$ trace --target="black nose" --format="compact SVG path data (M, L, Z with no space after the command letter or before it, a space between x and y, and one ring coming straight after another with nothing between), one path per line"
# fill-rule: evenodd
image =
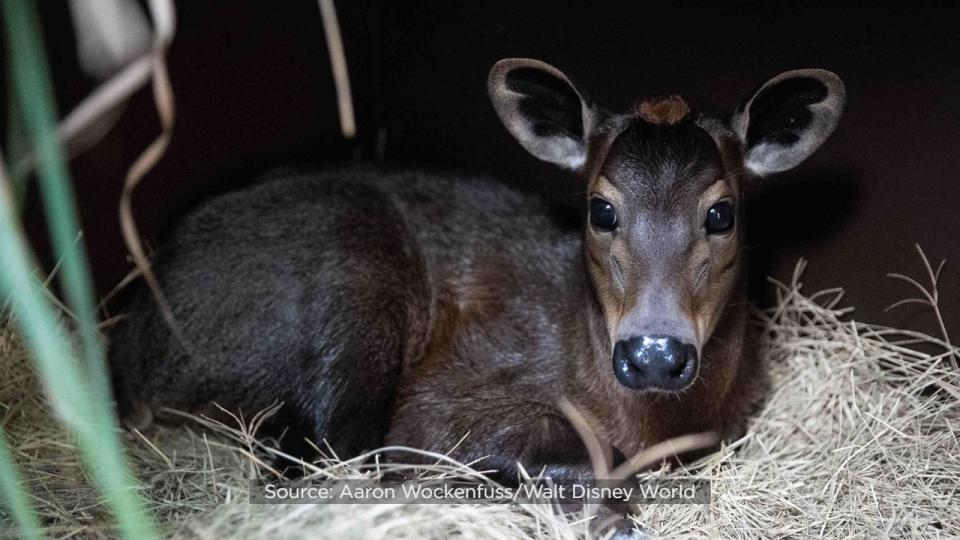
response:
M638 336L617 342L613 353L613 366L618 381L625 386L635 389L655 389L674 392L685 389L693 382L698 370L698 355L694 345L683 343L674 337L654 335L656 336Z

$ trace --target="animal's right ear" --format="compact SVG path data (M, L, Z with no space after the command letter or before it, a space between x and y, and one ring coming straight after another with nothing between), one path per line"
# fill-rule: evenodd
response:
M576 171L584 165L587 155L587 139L598 120L598 114L586 101L569 79L558 69L541 61L530 59L503 59L494 65L488 77L488 91L495 109L503 124L528 152L540 159Z

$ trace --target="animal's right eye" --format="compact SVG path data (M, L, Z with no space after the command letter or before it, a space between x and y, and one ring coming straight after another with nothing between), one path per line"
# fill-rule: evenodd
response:
M729 201L725 200L716 203L710 207L704 225L707 233L712 235L725 233L733 227L734 221L734 209L733 204Z
M617 225L617 219L616 212L612 205L607 201L598 197L593 197L590 202L590 222L596 228L603 231L611 231L615 229Z

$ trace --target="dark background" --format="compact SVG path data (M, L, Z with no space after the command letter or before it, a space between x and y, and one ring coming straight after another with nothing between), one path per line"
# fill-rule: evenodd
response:
M484 172L552 201L576 219L582 203L578 180L528 156L500 125L485 94L486 73L495 60L513 55L540 58L563 69L602 106L623 110L639 95L682 92L701 110L728 112L758 84L787 68L820 67L836 71L847 83L848 109L835 134L816 155L794 171L764 181L751 196L748 220L752 296L763 304L773 291L765 276L788 280L799 257L809 258L805 291L842 286L861 320L934 331L933 316L919 305L884 313L885 307L914 293L906 285L884 277L888 271L924 276L913 243L919 243L934 262L949 259L939 290L948 330L960 332L960 219L955 209L960 197L960 46L956 26L960 13L954 2L626 2L617 4L549 2L338 1L359 127L358 140L348 143L340 137L326 48L316 1L216 2L178 1L178 28L169 59L177 106L175 134L167 155L142 183L135 200L136 216L146 239L153 244L174 218L204 195L244 183L264 168L285 163L381 160L390 164ZM117 205L125 169L160 130L149 93L141 90L114 131L103 142L71 163L87 241L101 295L112 289L131 268L118 230ZM79 72L70 22L63 2L40 2L61 112L70 110L96 83ZM24 216L49 265L39 203L33 192Z

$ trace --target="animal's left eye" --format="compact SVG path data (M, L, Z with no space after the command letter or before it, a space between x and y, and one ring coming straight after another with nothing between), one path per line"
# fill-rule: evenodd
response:
M590 201L590 212L589 212L591 224L597 229L601 231L613 231L617 226L617 218L616 211L610 203L598 197L593 197Z
M728 231L733 227L735 216L734 207L731 201L719 201L709 208L704 225L706 230L707 234L720 234Z

